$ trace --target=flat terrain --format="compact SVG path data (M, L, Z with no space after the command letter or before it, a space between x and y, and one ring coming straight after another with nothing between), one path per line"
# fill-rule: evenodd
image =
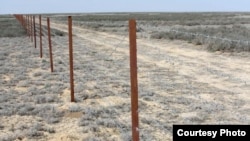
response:
M88 28L78 22L73 25L75 91L76 103L70 103L68 51L68 36L53 36L53 51L55 72L51 73L50 68L47 41L43 41L43 58L39 58L39 43L36 49L28 37L0 37L0 140L31 140L72 141L76 140L103 141L131 141L130 85L129 62L129 47L128 34L125 26L123 32L119 33ZM138 31L137 47L138 53L139 108L140 138L144 141L168 141L172 140L172 124L250 124L250 99L248 95L250 91L250 58L248 52L227 52L221 51L209 52L202 46L178 40L162 40L150 38ZM52 28L62 31L67 32L67 24L54 19L51 23ZM153 29L140 25L145 30Z

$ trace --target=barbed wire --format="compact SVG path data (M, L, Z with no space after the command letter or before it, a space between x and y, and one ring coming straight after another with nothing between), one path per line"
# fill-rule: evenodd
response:
M201 36L205 38L217 39L219 40L232 42L236 42L241 43L239 42L247 43L248 45L249 41L245 40L232 40L227 38L223 38L215 36L211 36L203 34L195 33L186 32L174 29L168 29L167 32L173 32L178 33L185 34L193 36ZM106 52L110 51L110 49L105 51L105 52L96 52L100 55L96 57L102 57L101 54L107 54L106 56L107 58L111 56L112 57L114 56L112 55L116 53L118 54L117 48L121 46L124 42L126 38L127 34L126 36L123 36L123 37L118 43L112 44L109 43L109 46L114 47L112 52L110 54ZM103 81L105 80L101 80L99 76L96 74L97 75L93 74L92 75L96 81ZM76 58L77 61L85 59L83 57L78 55ZM116 103L113 101L108 101L108 104L111 108L111 105L113 105ZM155 48L151 48L158 51L158 55L160 55L160 48L159 50L156 46ZM93 51L90 47L86 47L87 51ZM96 60L102 60L104 64L105 60L104 62L103 58L99 58ZM121 123L117 122L118 126L122 127ZM108 69L104 71L106 72L104 73L110 73ZM139 26L141 25L139 24L138 23L138 28L141 28L143 31L143 28ZM157 78L158 80L162 82L162 79L158 77ZM145 70L145 72L148 72L152 71L152 69L150 70ZM156 71L157 66L155 66L153 71ZM128 122L124 120L126 119L120 120L126 123ZM65 44L63 45L60 43L56 43L59 44L61 45L59 46L65 46ZM99 90L104 93L106 92L101 89ZM115 61L112 61L113 65L115 62ZM150 74L148 73L148 77L147 75L148 78ZM80 51L79 54L82 54ZM164 134L166 134L165 131ZM73 53L76 54L78 53ZM92 56L95 57L97 56ZM120 119L119 116L118 118ZM64 55L66 55L65 53ZM119 60L115 60L117 61ZM149 79L151 79L150 77ZM140 130L139 128L138 130ZM157 53L156 54L157 56ZM187 83L188 85L188 82ZM140 112L140 109L139 110Z
M122 46L126 40L126 39L128 36L129 35L124 35L120 37L115 39L116 40L118 40L118 43L108 43L109 47L114 47L108 49L104 52L100 52L96 51L98 52L96 53L100 55L97 55L98 58L95 60L102 60L103 64L105 63L105 59L112 57L113 58L115 54L119 54L118 48L122 47ZM116 116L121 122L120 122L116 122L116 123L122 130L123 125L122 124L121 121L122 122L125 123L129 123L130 122L130 118L129 120L125 117L124 116L122 117ZM78 52L80 53L73 53L75 54L79 54L76 56L75 57L76 61L79 62L79 61L84 59L84 57L80 55L82 55L82 52ZM100 78L100 74L99 76L96 74L92 74L92 75L96 81L107 81L105 80L101 80ZM52 40L53 43L55 43L60 46L65 46L65 43L56 41L57 40ZM116 102L115 102L111 100L106 104L108 104L110 108L113 104L114 106ZM44 27L42 27L43 32L44 30L43 36L45 37L49 36L46 33L46 28ZM92 51L90 47L85 47L87 52ZM112 60L112 64L114 64L118 62L120 60L115 60L115 58L113 62ZM105 73L112 73L107 69L106 68ZM106 92L102 89L99 90L103 93L105 93ZM64 56L66 56L69 54L67 53L63 53ZM144 130L144 129L140 127L138 130ZM105 58L99 58L104 56L105 53ZM45 39L44 42L47 42L47 39ZM55 35L57 34L53 33L51 33ZM161 52L158 49L159 53ZM104 40L105 42L108 40ZM63 62L66 60L62 60ZM96 56L92 56L95 57L97 57ZM164 134L166 133L164 132L163 132ZM158 48L153 48L156 49ZM95 72L90 72L93 73ZM139 111L140 113L140 108ZM111 50L111 54L110 52ZM155 126L157 126L156 124ZM66 67L66 64L65 65Z
M125 34L123 35L120 37L118 37L120 38L116 40L119 40L118 43L116 43L112 44L108 43L109 45L114 47L111 53L110 52L108 56L112 56L112 54L116 52L118 47L119 47L127 40L125 39L129 37L127 36L129 35ZM81 22L79 21L74 23L77 24L75 25L81 27L80 24L81 26ZM107 43L107 40L104 40L105 43Z
M108 53L108 55L106 56L108 56L106 59L109 57L112 57L112 55L116 52L118 47L126 41L127 35L123 35L118 42L118 43L111 44L109 43L108 42L109 46L113 46L114 48L111 52L112 53L109 53L107 52L110 52L110 50L107 50L104 52ZM48 37L46 30L47 31L46 25L43 25L42 28L42 32L43 30L42 35L45 35L43 36ZM61 46L62 46L64 45L60 43L53 40L52 39L52 43L57 44ZM52 30L51 29L51 34L52 36L56 36L57 34ZM59 21L54 21L52 22L56 23ZM105 42L109 40L104 40ZM64 22L65 24L67 23L65 22ZM39 27L37 26L36 26L37 28ZM79 23L78 25L80 25Z
M94 73L99 70L104 72L104 74L112 73L110 71L109 73L109 68L106 66L115 66L114 64L120 61L116 59L111 60L107 64L106 60L110 60L109 59L111 56L113 58L115 53L119 53L117 51L118 46L119 48L121 44L123 44L127 36L128 35L125 35L119 39L115 39L115 40L119 40L118 43L112 44L109 41L107 49L104 51L98 51L98 48L90 47L89 46L89 45L84 44L84 54L88 55L90 57L86 57L91 59L92 62L94 57L95 58L93 64L89 66L87 66L87 70L92 70L87 72L93 77L93 79L97 82L105 82L106 85L108 85L106 78L105 80L103 80L101 79L99 74L97 73L98 74ZM127 120L118 116L114 116L120 121L115 122L116 126L120 127L120 129L123 129L125 127L121 124L124 123L130 123ZM81 55L77 55L75 58L76 61L79 62L82 60L84 60L89 61L85 59L86 55L85 57L81 52ZM103 69L95 68L93 72L92 68L95 67L96 67L94 62L101 64L104 68ZM109 108L110 107L111 107L117 103L111 100L106 102ZM107 93L105 89L100 89L101 93ZM93 55L87 54L90 52L95 52L95 54ZM102 88L110 88L108 87L103 87L102 85ZM110 115L111 117L109 118L115 118ZM111 79L111 77L109 81L113 81ZM113 49L109 47L114 47ZM92 41L88 41L86 42L90 42ZM81 42L85 43L84 41ZM106 40L103 41L106 42ZM111 53L108 52L112 51L111 52ZM93 67L91 68L89 68L89 67ZM125 100L124 103L126 103ZM105 65L106 64L108 65Z

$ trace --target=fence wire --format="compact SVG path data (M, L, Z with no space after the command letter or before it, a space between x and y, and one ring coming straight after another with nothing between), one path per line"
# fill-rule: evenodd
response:
M228 92L220 89L212 88L206 84L196 82L193 78L192 74L204 74L204 72L210 76L226 79L231 76L221 68L205 62L201 68L196 68L196 64L192 61L193 57L189 57L177 52L173 53L171 49L166 49L167 47L153 39L150 39L151 31L147 31L144 26L138 23L138 32L142 32L142 36L149 38L146 40L142 39L138 39L138 66L139 88L139 109L140 125L139 129L142 139L157 140L171 136L172 128L172 124L181 121L185 123L201 123L212 118L221 118L214 115L207 115L212 107L213 112L218 112L223 109L222 100L217 100L212 102L201 97L200 94L207 93L211 94L215 92L222 94L227 94ZM114 36L97 32L94 34L81 29L81 23L76 23L73 28L74 40L74 63L75 89L77 101L82 101L83 104L89 100L92 102L97 101L94 105L84 105L85 115L95 119L89 121L92 125L96 125L96 121L100 124L106 126L105 132L110 132L106 127L116 128L119 127L121 134L126 135L131 125L130 111L129 107L130 103L129 70L129 53L128 34ZM69 58L67 37L56 37L52 40L55 62L55 73L60 75L60 80L68 84L68 62ZM196 33L191 33L169 28L164 31L184 34L190 36L200 37L230 42L243 43L249 45L249 41L245 40L236 40ZM190 114L198 109L204 116L200 117L196 116L186 117L182 115L186 113ZM49 48L45 45L47 42L46 27L43 27L44 34L43 39L44 47ZM185 74L181 69L185 69L189 74ZM113 119L110 121L103 121L102 118L107 119ZM56 35L56 33L51 34Z
M112 107L117 107L124 108L119 106L121 104L129 105L127 100L123 100L122 99L127 99L129 95L127 93L129 88L127 83L129 82L128 77L129 67L128 69L129 62L121 63L128 60L128 54L124 57L122 53L116 49L124 45L127 37L125 34L123 37L113 40L115 42L108 42L107 40L103 40L103 43L95 43L76 35L84 34L88 34L77 30L75 30L73 26L73 34L75 35L73 40L74 44L74 66L75 88L75 93L77 100L81 99L85 97L90 97L87 99L96 99L96 97L107 97L108 101L105 101L106 107L111 107L106 112L109 113L110 111L117 112ZM68 37L60 37L53 40L53 46L55 62L61 62L59 65L55 63L55 71L67 71L68 57L68 45L67 40L64 39ZM130 123L131 118L127 119L129 116L122 117L119 113L115 117L111 112L109 118L111 119L116 118L119 120L115 120L115 125L106 125L109 126L118 126L122 133L123 134L127 134L128 130L128 126L131 122ZM90 112L89 114L93 114L96 109L92 107L86 110ZM117 99L117 100L122 100L121 103L117 103L116 98L115 100L111 98L114 96L122 97ZM96 83L93 89L90 83ZM124 88L126 89L120 88L119 84L126 87ZM127 114L130 115L129 110L127 110ZM103 103L102 100L97 100L101 103ZM65 79L69 76L64 75ZM127 73L125 75L120 73ZM121 80L118 79L122 76ZM111 122L106 124L112 124ZM126 42L127 49L128 47ZM60 69L56 68L60 67ZM102 38L101 36L98 37ZM109 44L106 46L104 45ZM128 76L125 78L123 77ZM90 92L90 94L87 93Z

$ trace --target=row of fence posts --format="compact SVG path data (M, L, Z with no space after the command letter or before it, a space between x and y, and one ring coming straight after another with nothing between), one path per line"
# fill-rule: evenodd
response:
M134 19L130 19L132 20L129 20L129 32L130 54L130 67L131 99L131 106L132 128L132 137L133 141L139 141L139 126L138 105L138 89L137 68L137 55L136 34L136 22ZM36 19L34 15L24 15L14 14L15 18L19 21L22 27L26 30L27 34L31 40L32 43L34 39L34 43L35 49L37 46L36 38L37 34L39 34L40 40L40 58L44 57L43 56L42 39L43 34L42 29L42 18L40 14L39 17L39 33L37 33L36 23L35 19ZM69 58L70 82L71 98L71 102L75 102L74 95L74 82L73 61L73 50L72 21L72 17L68 15L68 26L69 54ZM53 72L53 56L52 49L50 23L50 19L51 18L47 17L47 27L48 41L50 60L51 72Z
M36 36L39 35L40 43L40 58L43 58L43 45L42 41L43 39L43 35L45 34L42 30L42 18L40 14L39 17L39 28L38 26L39 32L37 32L35 17L36 16L28 15L19 15L15 14L16 19L19 21L22 26L26 31L30 39L31 37L31 41L32 43L34 39L34 44L35 48L37 47ZM72 20L71 16L68 17L69 27L69 36L69 44L70 60L70 74L71 98L71 102L75 102L74 97L74 91L73 72L73 51L72 34ZM48 44L49 50L50 62L51 72L54 72L53 61L52 45L51 38L50 19L48 16L47 19L47 26Z

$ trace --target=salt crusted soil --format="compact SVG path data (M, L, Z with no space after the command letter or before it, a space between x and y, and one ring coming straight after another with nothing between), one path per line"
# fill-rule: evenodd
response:
M130 92L128 36L95 31L74 26L74 63L75 91L76 103L70 103L68 52L68 36L53 37L53 52L55 72L51 73L50 68L47 42L43 41L43 58L39 58L39 46L35 48L28 37L12 38L0 38L0 140L44 140L62 141L87 140L127 141L131 140ZM250 91L250 59L248 53L211 53L191 44L179 41L158 40L138 38L138 58L139 104L140 138L144 141L161 141L172 140L172 124L250 124L250 99L248 95ZM67 25L56 23L51 22L51 27L67 32Z

